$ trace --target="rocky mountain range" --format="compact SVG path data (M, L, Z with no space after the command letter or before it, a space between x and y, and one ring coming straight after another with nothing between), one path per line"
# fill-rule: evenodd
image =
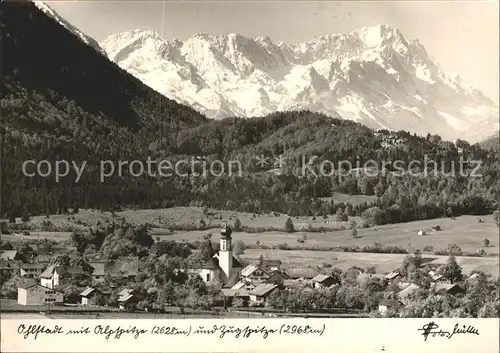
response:
M181 103L189 105L211 118L219 119L231 116L253 117L265 115L276 111L309 110L335 116L334 112L375 129L406 130L420 134L439 134L448 139L465 138L473 142L486 137L484 132L498 130L498 114L493 101L464 82L459 76L445 73L418 40L407 40L400 31L387 25L359 28L348 34L326 35L304 43L289 45L282 42L274 43L269 37L249 38L237 34L217 35L197 34L184 41L163 39L157 32L136 30L111 36L100 44L111 60L159 92Z

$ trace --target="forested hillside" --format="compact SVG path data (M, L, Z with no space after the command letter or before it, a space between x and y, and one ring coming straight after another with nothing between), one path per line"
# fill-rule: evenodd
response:
M158 94L116 66L98 52L83 43L31 3L1 2L2 25L1 32L2 62L1 130L0 189L2 195L0 217L65 212L72 207L105 209L170 207L176 205L197 205L253 212L277 211L300 215L343 212L353 214L371 213L375 223L397 222L451 215L488 213L495 207L498 196L498 153L461 141L454 143L444 141L438 136L419 137L405 132L374 131L354 122L303 111L277 113L254 119L231 118L221 121L208 120L198 113ZM460 159L482 161L480 179L443 174L396 176L390 173L373 177L301 177L300 173L303 155L307 160L317 154L316 169L321 161L349 161L355 166L369 160L392 162L431 159L444 163L444 172L449 172L453 165L458 169ZM116 175L100 182L98 168L100 160L145 160L149 157L174 161L194 157L207 162L239 160L243 168L243 175L194 176L189 166L182 169L190 175L162 178L147 176ZM23 176L22 167L24 160L88 161L86 172L76 184L74 171L57 183L53 176L47 178ZM379 196L377 203L355 206L325 202L319 198L331 196L333 192ZM282 154L288 158L281 174L270 172L274 158ZM255 161L259 155L270 157L271 164L262 169Z

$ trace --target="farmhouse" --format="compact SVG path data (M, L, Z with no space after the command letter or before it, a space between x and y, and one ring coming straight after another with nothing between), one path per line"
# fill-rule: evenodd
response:
M443 275L439 274L436 272L431 270L431 271L428 272L428 274L431 278L433 283L434 282L445 283L449 283L449 280L445 277Z
M131 258L121 258L108 262L104 264L104 276L109 276L115 282L124 284L136 278L138 274L139 270L139 257L133 257ZM97 272L96 277L92 277L97 281L101 281L103 277L101 277L101 272Z
M393 271L389 273L384 277L389 281L392 281L396 279L401 278L401 277L400 273L396 271Z
M130 309L135 307L137 303L141 300L141 297L132 289L126 288L119 292L118 295L119 297L117 301L119 304L119 308L123 310L126 309Z
M97 306L100 304L99 301L99 297L104 295L105 293L102 292L95 288L91 287L86 287L85 290L80 293L81 299L81 305L84 306ZM109 295L109 292L105 294Z
M431 291L436 294L441 295L449 294L453 295L461 293L464 293L464 289L458 286L458 285L446 283L437 283L432 286L431 287Z
M252 302L256 305L263 305L268 295L272 293L276 288L277 290L277 285L273 284L260 284L253 290L248 293L250 298L251 303Z
M50 288L54 288L66 282L83 279L84 279L90 276L81 268L77 267L65 268L57 266L49 265L40 275L40 284L45 287Z
M266 279L266 283L270 283L278 285L280 288L284 286L284 281L289 279L291 278L287 274L280 270L276 270L274 271L273 271L268 274L268 278Z
M322 274L319 274L316 276L311 280L313 284L314 288L327 288L335 284L338 284L338 280L330 276Z
M386 315L389 310L392 309L397 309L403 306L403 304L398 300L394 300L384 299L379 303L378 308L378 310L380 315Z
M261 268L259 266L249 265L248 266L244 268L241 272L241 277L249 280L253 282L262 282L266 279L268 278L268 274Z
M245 278L241 278L235 285L231 287L231 289L236 290L238 290L243 289L248 291L252 290L257 286L249 279Z
M17 253L17 250L4 250L0 252L0 260L6 260L6 261L10 260L14 260L15 257Z
M403 288L398 294L399 299L403 302L404 302L408 299L421 287L415 284L411 283L412 284L406 284ZM399 286L400 288L402 287L400 286Z
M226 225L221 231L220 248L202 267L202 269L199 273L203 280L203 281L207 283L214 280L219 281L223 284L223 287L230 288L239 280L242 267L238 260L233 256L232 247L231 228Z
M271 271L275 271L280 269L282 263L281 260L277 259L278 260L270 259L264 261L264 267L269 270Z
M18 287L18 303L22 305L53 305L63 303L63 293L54 289L45 287L35 283L31 284Z
M43 271L48 265L48 263L23 263L19 265L20 270L20 274L22 277L33 278L37 278Z

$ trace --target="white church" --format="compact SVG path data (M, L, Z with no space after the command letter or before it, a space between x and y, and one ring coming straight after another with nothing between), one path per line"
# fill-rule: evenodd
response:
M231 237L232 231L229 226L225 225L221 231L220 248L202 267L200 274L204 282L219 281L225 288L232 287L239 280L242 268L242 266L237 259L233 256L232 247L232 239Z

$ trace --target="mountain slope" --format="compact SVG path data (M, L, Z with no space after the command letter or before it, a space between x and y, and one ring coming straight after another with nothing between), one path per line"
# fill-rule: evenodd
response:
M381 201L376 204L364 204L351 207L351 214L359 216L370 207L378 206L384 213L384 222L441 217L444 207L451 207L454 212L477 214L487 212L498 194L496 154L465 144L461 149L435 135L424 138L403 132L374 131L358 123L307 111L281 112L254 119L232 118L221 120L210 120L193 110L161 95L118 67L82 40L59 21L30 2L1 2L2 87L0 101L0 218L59 213L68 213L69 208L91 208L105 210L170 207L174 206L203 206L253 212L277 211L292 214L331 214L344 207L325 202L319 198L331 196L332 192L373 194L376 189ZM484 160L483 173L487 176L471 184L467 178L446 178L442 176L403 176L401 182L390 174L375 178L336 178L328 175L309 178L300 176L303 157L319 156L312 165L317 171L321 161L363 163L370 159L384 161L432 159L449 169L458 163L461 153L471 160ZM27 176L22 169L24 161L48 161L53 169L48 176L35 175ZM150 173L148 161L166 160L175 166L175 171L167 170L167 175L158 175L154 165ZM304 77L313 79L312 89L318 91L324 87L320 69L303 71ZM72 168L58 179L54 172L57 160L83 167L80 174ZM230 64L214 51L209 51L219 62L205 71L204 76L221 74L215 67ZM150 49L179 60L177 46L173 45ZM285 58L253 52L265 63L284 62ZM243 169L232 174L230 168L219 174L221 162L227 168L232 161L239 162ZM273 157L287 156L287 164L276 174ZM200 77L195 71L184 72L195 84ZM266 156L269 163L265 167L256 163L257 156ZM133 168L131 160L143 166L143 171ZM102 162L114 165L116 169L103 168ZM31 164L26 172L33 173L37 170Z
M405 39L399 30L384 25L365 27L347 34L326 35L298 45L274 44L269 37L248 38L235 34L220 36L197 34L183 42L178 40L168 41L153 31L133 31L110 36L101 45L114 62L159 92L179 102L187 104L213 118L233 116L255 117L278 111L307 109L332 115L337 111L342 117L362 123L374 129L409 130L420 134L437 133L451 139L463 136L465 131L486 116L494 103L480 92L467 85L457 76L444 73L419 42Z
M46 14L51 17L73 34L86 44L92 47L97 51L105 55L105 51L101 48L97 41L95 41L92 37L88 36L81 31L77 28L68 22L63 18L55 11L52 8L42 1L33 1L36 7L43 11Z

